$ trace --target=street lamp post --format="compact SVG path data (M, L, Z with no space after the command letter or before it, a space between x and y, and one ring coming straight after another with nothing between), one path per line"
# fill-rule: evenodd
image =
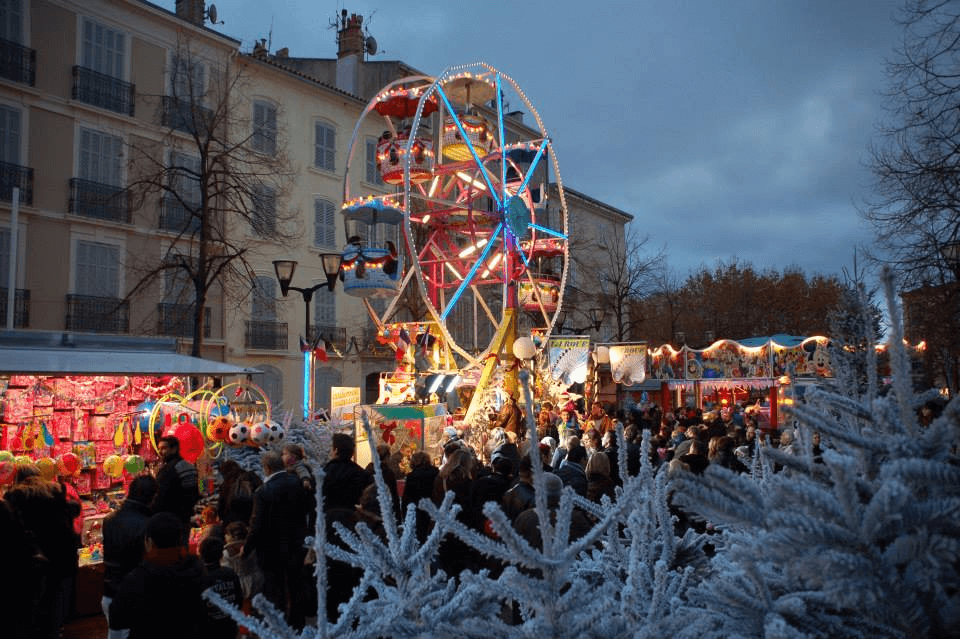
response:
M304 301L305 311L305 321L304 336L306 344L310 344L310 306L314 292L324 287L332 292L335 288L336 282L341 266L341 255L337 253L322 253L320 256L327 282L318 284L306 289L290 285L298 262L294 260L277 260L273 261L276 277L280 285L282 297L286 297L290 290L300 292ZM309 420L312 414L313 396L312 372L314 363L314 354L312 346L304 352L303 395L303 412L304 420Z

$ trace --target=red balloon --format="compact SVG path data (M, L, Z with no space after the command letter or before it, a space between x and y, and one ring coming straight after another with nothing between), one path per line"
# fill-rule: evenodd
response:
M80 463L79 457L73 453L69 452L64 454L60 457L59 464L62 468L62 474L66 474L69 475L74 473L79 469Z
M170 434L178 438L180 445L180 455L187 461L195 464L205 449L205 442L203 437L198 428L190 422L181 422L174 425L170 430Z

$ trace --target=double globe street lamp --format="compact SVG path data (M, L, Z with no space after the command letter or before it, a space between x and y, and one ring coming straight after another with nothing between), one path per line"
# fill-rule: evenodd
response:
M298 261L292 260L273 260L276 278L280 286L282 296L286 297L290 290L301 293L305 307L304 339L300 344L306 344L304 351L303 390L303 414L304 420L310 420L312 413L313 403L313 393L312 375L314 360L314 347L317 345L311 342L310 307L314 292L325 287L333 293L341 267L341 253L320 253L320 258L327 281L308 288L304 288L291 285Z

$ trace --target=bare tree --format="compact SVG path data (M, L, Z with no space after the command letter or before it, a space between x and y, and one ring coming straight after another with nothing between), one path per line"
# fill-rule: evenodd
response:
M130 143L131 178L129 189L136 207L160 203L159 228L169 236L159 260L137 254L130 262L139 277L128 294L129 298L162 281L169 301L191 313L192 355L199 356L203 347L205 306L214 290L238 304L249 295L255 283L250 260L262 246L272 245L295 238L294 214L283 212L284 197L295 178L280 127L279 106L254 104L243 62L222 60L211 66L186 40L179 45L170 70L169 95L157 96L159 118L166 132L161 142L139 139Z
M863 207L863 217L873 225L877 244L870 257L893 267L907 291L904 296L908 309L908 334L927 341L928 363L937 368L949 387L956 389L957 370L960 365L960 285L960 89L960 6L950 1L907 0L900 17L904 38L888 68L887 117L878 141L871 150L871 167L876 179L877 195Z
M647 295L654 289L665 265L663 249L652 253L648 251L649 236L642 236L633 226L627 226L622 234L612 233L599 239L595 250L580 253L589 257L573 258L581 260L578 268L591 270L595 275L588 280L592 284L596 284L597 288L591 291L581 291L581 300L597 305L605 312L607 321L612 320L614 329L612 338L617 341L626 341L639 338L632 308L634 302Z

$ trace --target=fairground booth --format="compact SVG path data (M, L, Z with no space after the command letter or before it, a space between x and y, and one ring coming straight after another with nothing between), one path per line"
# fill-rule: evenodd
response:
M44 478L72 484L81 498L82 512L77 527L82 536L77 611L84 614L98 611L102 588L101 527L103 518L120 503L131 480L139 474L155 471L160 462L156 442L162 434L176 434L181 440L181 455L198 466L202 492L212 486L211 462L222 443L212 441L205 429L208 422L231 411L230 401L242 401L244 393L230 393L229 401L220 390L235 384L227 380L243 378L258 371L178 354L175 340L36 331L1 331L0 342L0 491L12 483L19 467L33 464Z

